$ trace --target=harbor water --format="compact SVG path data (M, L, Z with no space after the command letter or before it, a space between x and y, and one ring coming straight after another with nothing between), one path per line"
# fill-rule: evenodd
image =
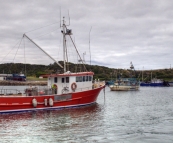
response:
M95 105L83 106L79 108L73 108L32 112L26 112L7 114L0 114L0 142L3 143L51 143L98 143L162 143L173 143L173 87L140 87L140 91L110 91L109 87L106 87L105 96L102 90Z

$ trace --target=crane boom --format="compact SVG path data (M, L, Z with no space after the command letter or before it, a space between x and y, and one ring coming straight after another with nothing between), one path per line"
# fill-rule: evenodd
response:
M31 39L25 34L23 34L23 37L25 37L29 40L35 45L43 52L49 57L62 68L64 67L52 57L39 46Z

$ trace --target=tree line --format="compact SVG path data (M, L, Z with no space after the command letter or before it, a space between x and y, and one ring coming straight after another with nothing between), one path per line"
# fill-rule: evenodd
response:
M137 78L141 81L150 81L152 77L153 78L161 79L169 81L173 80L173 69L166 69L150 70L146 70L142 71L140 70L122 69L109 68L104 66L92 65L86 65L88 64L85 65L87 70L90 71L94 72L94 79L106 80L106 81L110 80L114 80L121 77L123 78L127 78L132 77ZM24 64L20 63L7 63L5 64L0 64L0 74L6 74L21 73L21 72L27 76L39 77L41 75L46 74L63 73L63 69L61 68L55 63L47 65ZM67 71L75 72L80 71L84 71L84 69L83 65L79 64L68 63L67 66ZM63 62L61 61L60 60L60 64L63 65Z

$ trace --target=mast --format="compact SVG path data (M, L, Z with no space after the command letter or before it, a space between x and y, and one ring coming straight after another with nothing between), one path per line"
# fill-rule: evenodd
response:
M63 33L62 31L63 35L63 53L64 67L64 74L66 71L66 53L65 55L66 51L66 46L65 48L66 42L65 44L66 40L65 33L66 35L65 30L65 19L64 21L65 17L63 17L63 23L62 28L63 26Z
M74 41L73 41L71 36L72 34L72 30L71 29L67 29L67 26L71 25L70 24L70 23L69 21L69 25L66 25L65 22L65 17L63 17L63 25L60 27L62 27L62 31L61 31L63 35L63 53L64 67L64 74L66 71L66 60L68 60L67 53L66 40L66 36L67 34L70 38L74 47L75 47L76 51L79 56L80 60L81 60L85 70L86 72L87 70L81 57L75 45ZM70 21L70 19L68 20Z

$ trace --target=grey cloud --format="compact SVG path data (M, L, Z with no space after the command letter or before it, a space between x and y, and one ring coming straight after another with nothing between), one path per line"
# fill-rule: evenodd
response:
M55 58L59 60L63 57L59 47L62 46L60 29L59 24L60 18L59 14L61 6L61 10L62 16L65 16L68 24L68 9L70 13L71 24L69 28L73 30L73 38L81 54L86 52L85 58L89 65L90 58L89 51L89 31L92 26L92 30L90 34L91 42L90 48L91 47L92 63L93 65L97 64L114 68L129 68L130 62L132 61L137 69L141 69L144 67L146 69L169 68L172 63L172 59L173 55L172 48L173 43L172 39L173 35L173 1L168 0L164 1L160 0L152 0L148 1L140 0L124 0L120 1L116 0L111 0L107 1L103 0L94 0L96 1L89 0L85 1L77 0L72 1L68 0L59 1L53 0L49 1L43 0L20 0L16 1L10 0L6 1L0 0L1 3L0 8L0 37L1 41L0 43L1 55L6 55L11 48L15 46L16 42L19 41L23 34L28 31L57 22L57 24L35 31L26 34L31 38L46 51ZM29 44L30 54L34 56L30 53L35 47ZM37 60L38 56L31 60ZM71 48L72 44L67 43ZM38 36L46 34L44 36L38 37ZM38 49L36 53L39 53Z

